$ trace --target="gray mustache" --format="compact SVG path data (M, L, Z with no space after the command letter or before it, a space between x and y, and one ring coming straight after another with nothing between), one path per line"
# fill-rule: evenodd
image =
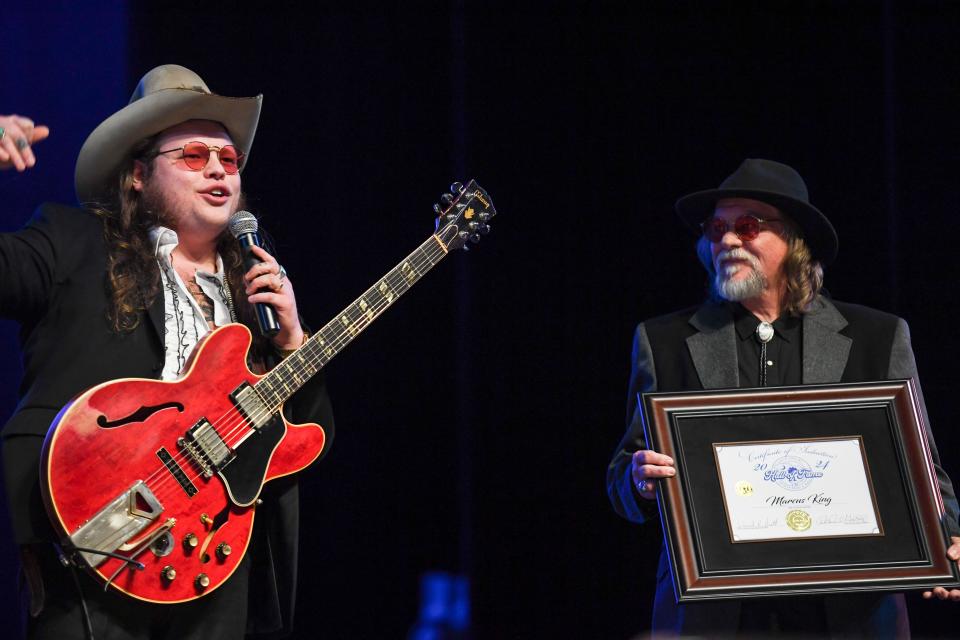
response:
M728 250L724 250L717 254L714 263L715 271L721 272L721 263L726 260L746 260L754 270L759 270L760 266L759 261L754 255L742 248L736 248Z

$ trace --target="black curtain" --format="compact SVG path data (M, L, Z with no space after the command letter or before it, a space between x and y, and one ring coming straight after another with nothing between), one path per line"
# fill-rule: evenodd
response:
M450 256L327 368L338 424L331 455L302 476L304 516L298 637L403 637L417 616L419 575L434 568L469 576L474 636L478 638L580 637L627 638L648 628L659 528L633 526L614 515L605 497L604 468L622 432L632 330L638 320L698 303L705 283L688 237L671 211L678 195L715 186L746 157L774 158L796 167L807 180L813 202L831 218L840 235L840 257L826 274L832 296L898 313L909 320L931 418L948 470L960 475L952 402L960 344L950 323L960 312L954 292L957 147L959 4L938 2L888 2L517 4L466 2L293 10L276 3L250 11L172 3L131 5L127 87L157 63L176 62L196 70L217 94L265 94L264 109L243 185L297 288L300 309L315 326L326 322L427 237L433 228L431 207L450 182L474 177L491 193L499 213L491 234L470 252ZM954 605L909 600L916 633L948 636Z

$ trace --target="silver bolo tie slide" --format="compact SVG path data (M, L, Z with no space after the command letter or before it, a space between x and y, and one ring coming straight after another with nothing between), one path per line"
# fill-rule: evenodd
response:
M756 329L756 336L761 345L760 356L760 371L759 380L760 386L765 387L767 384L767 345L774 336L774 327L769 323L761 320Z

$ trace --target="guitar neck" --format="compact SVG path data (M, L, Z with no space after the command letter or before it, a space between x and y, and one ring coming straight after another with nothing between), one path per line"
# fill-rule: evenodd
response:
M429 238L375 284L305 342L297 351L290 355L261 379L255 386L260 397L272 408L278 407L293 394L389 307L447 255L447 245L435 234Z

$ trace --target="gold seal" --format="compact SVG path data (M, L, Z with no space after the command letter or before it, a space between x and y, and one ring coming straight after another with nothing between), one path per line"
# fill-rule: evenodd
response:
M735 489L738 495L743 496L748 496L752 494L754 490L751 483L747 481L740 481L735 484Z
M810 515L804 511L800 510L793 510L788 512L785 518L786 524L793 530L798 532L805 531L811 527L812 523L812 519Z

